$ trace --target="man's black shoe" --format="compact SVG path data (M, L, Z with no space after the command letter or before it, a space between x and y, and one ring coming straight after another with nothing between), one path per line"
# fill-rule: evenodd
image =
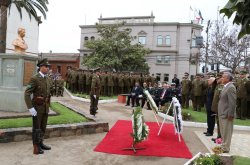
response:
M42 143L41 142L40 147L41 149L46 150L51 150L51 147L46 145Z
M206 135L207 133L208 132L204 132L202 133Z
M129 106L127 103L125 106Z

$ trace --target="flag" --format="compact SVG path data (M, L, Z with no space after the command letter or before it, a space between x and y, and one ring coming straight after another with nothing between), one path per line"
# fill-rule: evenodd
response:
M199 13L198 13L200 17L200 19L204 20L202 16L201 11L199 9Z
M190 11L193 11L193 9L190 5Z

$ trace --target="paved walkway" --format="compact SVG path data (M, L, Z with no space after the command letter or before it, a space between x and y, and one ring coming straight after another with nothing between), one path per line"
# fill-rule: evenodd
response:
M151 157L133 156L117 155L95 152L93 150L104 137L106 133L95 134L78 136L74 136L48 139L45 140L46 144L51 145L53 150L44 152L46 154L37 156L32 154L32 145L31 141L26 141L15 143L0 143L0 164L7 165L45 165L50 164L57 165L61 164L80 165L120 165L124 164L133 165L133 164L140 165L162 165L169 164L180 165L185 163L187 159L172 158L166 157ZM96 120L101 120L108 121L111 129L117 120L130 120L132 111L132 107L126 107L122 104L118 103L104 103L99 105L99 108ZM184 127L183 137L193 156L199 152L209 152L209 150L202 142L204 128ZM53 101L61 100L79 107L87 114L89 110L89 103L82 102L77 100L73 100L67 95L64 97L53 97ZM155 121L152 111L144 110L144 116L146 121ZM247 134L243 131L235 131L234 136L241 136L244 134L249 136L249 131ZM244 142L249 145L250 143L250 138L246 138ZM238 147L239 142L233 142L232 146ZM245 149L249 149L249 146L244 145ZM208 143L209 139L208 140L203 143ZM163 121L160 117L159 121Z

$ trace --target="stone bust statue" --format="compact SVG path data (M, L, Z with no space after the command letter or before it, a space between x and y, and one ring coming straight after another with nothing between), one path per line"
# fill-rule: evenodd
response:
M12 44L14 47L15 52L18 53L25 53L25 51L28 47L24 39L23 39L25 35L25 29L23 28L18 28L18 36L12 43Z

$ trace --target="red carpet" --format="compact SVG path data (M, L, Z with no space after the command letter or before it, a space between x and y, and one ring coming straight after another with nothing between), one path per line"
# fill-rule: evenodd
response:
M142 150L137 150L136 154L134 154L133 150L122 150L125 148L130 148L132 144L132 138L130 134L132 133L132 126L131 121L123 120L118 120L105 137L98 145L93 151L115 154L124 155L147 156L169 157L182 158L192 158L192 155L186 145L182 137L181 138L181 142L178 141L178 134L175 135L174 126L171 124L167 124L165 123L162 129L160 136L157 135L159 128L156 122L146 122L150 130L148 139L136 145L136 147L141 147L146 149Z

